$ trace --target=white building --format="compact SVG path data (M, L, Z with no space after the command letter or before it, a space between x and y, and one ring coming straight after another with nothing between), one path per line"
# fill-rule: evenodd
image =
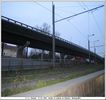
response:
M3 56L14 57L18 56L17 55L17 47L15 46L10 45L6 44L4 44L3 51Z

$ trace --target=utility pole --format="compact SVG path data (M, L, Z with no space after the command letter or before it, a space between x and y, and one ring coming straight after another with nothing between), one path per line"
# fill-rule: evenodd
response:
M28 45L26 48L26 58L28 58Z
M90 41L88 37L88 44L89 56L89 64L90 62Z
M96 65L96 51L95 42L94 45L94 62Z
M94 40L94 61L96 65L96 48L95 43L100 40L96 40L95 42Z
M89 56L89 63L91 63L90 52L90 39L89 38L95 35L93 34L89 35L88 33L88 44Z
M52 46L53 58L53 67L55 67L55 6L52 1L52 30L53 28L52 33L53 31L52 39L52 41L53 45L52 43L53 48Z

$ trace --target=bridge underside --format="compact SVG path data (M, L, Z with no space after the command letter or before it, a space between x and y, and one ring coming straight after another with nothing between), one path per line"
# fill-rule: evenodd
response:
M25 41L30 41L30 43L29 47L41 49L45 50L52 51L52 37L48 35L43 34L39 32L33 30L19 25L3 20L2 21L2 42L3 42L19 45L23 45L27 42ZM73 44L69 44L69 43L63 41L56 38L55 40L56 44L55 51L61 53L69 55L84 57L88 58L89 54L89 51L81 47L79 47ZM96 55L96 57L98 60L102 60L102 58L100 56ZM90 51L91 57L92 60L94 58L94 54L91 52Z

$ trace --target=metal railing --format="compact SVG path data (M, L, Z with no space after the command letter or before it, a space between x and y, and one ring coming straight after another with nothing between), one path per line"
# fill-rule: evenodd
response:
M1 18L5 20L19 25L23 27L25 27L32 30L36 31L48 36L52 37L52 34L49 33L44 31L31 26L18 21L12 19L4 16L1 16ZM69 44L75 45L77 47L81 48L85 50L87 50L87 49L76 44L62 38L58 36L55 36L55 38L65 42Z
M27 28L35 31L40 32L43 34L51 36L51 34L37 28L31 26L18 21L12 19L4 16L1 16L1 18L12 23L14 23Z

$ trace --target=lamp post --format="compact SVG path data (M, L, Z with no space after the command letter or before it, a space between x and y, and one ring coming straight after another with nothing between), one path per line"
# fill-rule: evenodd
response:
M94 61L96 65L96 48L95 43L99 41L100 40L95 40L94 43Z
M89 35L88 33L88 44L89 56L89 64L91 62L90 57L90 37L94 36L94 34Z

